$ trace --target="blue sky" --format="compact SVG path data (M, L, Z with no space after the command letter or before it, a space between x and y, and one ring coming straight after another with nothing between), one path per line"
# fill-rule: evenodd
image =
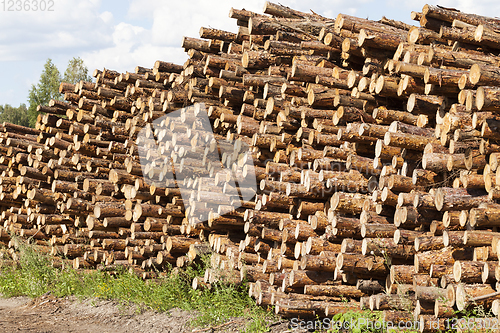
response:
M182 36L199 37L199 27L206 26L237 32L236 21L227 17L231 7L250 10L261 13L265 0L186 0L182 1L160 0L54 0L53 12L31 11L9 11L5 8L0 8L0 104L10 104L14 106L27 102L27 97L31 84L37 83L46 61L50 56L62 74L72 56L79 56L84 60L90 72L97 68L101 69L105 67L123 72L134 71L135 66L152 67L156 59L182 64L187 58L180 47ZM310 10L327 17L335 18L338 12L376 20L383 16L413 24L419 24L410 20L410 11L420 11L427 1L411 0L353 0L349 1L333 0L281 0L276 2L306 12ZM438 3L443 6L452 7L468 12L491 16L500 16L500 2L491 0L478 1L466 0L445 0Z

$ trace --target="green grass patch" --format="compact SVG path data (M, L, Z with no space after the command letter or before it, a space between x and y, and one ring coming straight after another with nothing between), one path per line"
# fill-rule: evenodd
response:
M380 333L385 332L385 329L383 321L381 317L381 312L377 311L370 311L366 310L364 311L348 311L344 313L340 313L333 316L332 321L338 327L332 327L331 332L340 332L346 329L350 332L355 333L362 333L367 332Z
M209 260L204 260L200 263L181 270L176 274L171 274L167 277L145 281L124 269L113 275L97 270L89 272L77 271L71 268L60 269L52 267L50 257L36 252L28 245L24 244L19 246L20 254L20 265L16 267L3 267L0 272L0 293L7 297L20 296L38 297L50 292L56 297L75 296L82 299L87 298L95 298L119 301L124 304L135 304L140 309L148 308L161 312L174 308L196 311L199 315L192 321L192 326L215 326L226 322L233 317L242 317L250 319L247 329L248 332L262 332L267 330L268 323L272 318L271 314L255 304L254 300L249 297L247 285L229 285L217 284L209 290L193 290L191 286L192 279L197 276L202 276Z

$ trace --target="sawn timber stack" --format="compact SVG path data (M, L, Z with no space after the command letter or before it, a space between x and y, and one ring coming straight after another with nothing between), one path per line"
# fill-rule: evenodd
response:
M498 316L500 295L496 293L500 275L497 228L500 223L500 20L430 5L410 14L419 27L387 19L375 21L339 14L335 20L267 2L263 14L234 9L229 12L239 28L236 33L202 27L199 38L184 37L182 45L190 58L182 65L158 60L152 68L136 67L133 72L121 73L108 69L94 71L96 82L62 83L59 88L65 99L40 106L36 129L3 123L0 135L0 194L3 225L0 229L0 242L13 249L18 245L12 235L30 238L39 250L57 257L53 264L89 269L113 269L122 265L148 279L164 274L172 266L181 267L212 250L212 268L192 282L195 288L208 287L216 281L235 283L250 281L250 294L263 306L273 305L277 314L286 317L316 318L364 308L382 311L384 321L417 320L422 332L448 328L446 319L480 304ZM184 132L171 140L178 146L177 163L193 174L183 182L192 188L190 203L198 208L188 211L178 189L148 184L144 179L137 151L137 134L148 123L178 109L201 103L206 106L216 140L228 139L236 156L243 143L250 146L259 188L253 199L222 216L218 215L233 203L206 199L206 192L229 192L225 174L212 174L203 157L219 152L216 144L201 152L195 144L204 138L194 136L185 117L172 125ZM156 154L152 152L148 171L154 173ZM210 217L204 222L194 212L198 210ZM226 155L222 161L229 169L233 159ZM243 181L248 175L243 172L237 176Z

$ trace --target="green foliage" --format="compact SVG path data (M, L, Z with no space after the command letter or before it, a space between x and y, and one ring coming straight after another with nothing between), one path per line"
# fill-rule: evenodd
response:
M88 69L85 65L83 60L79 57L74 57L70 60L69 60L67 68L64 74L63 81L74 84L81 81L85 81L92 82L93 78L88 75Z
M3 106L0 104L0 123L7 122L19 125L25 126L29 126L30 124L29 122L28 111L25 104L21 104L20 106L16 108L7 104Z
M348 328L348 331L353 333L376 332L385 332L384 323L381 317L381 312L377 311L370 311L366 310L364 311L348 311L344 313L339 313L333 316L332 321L339 328L332 327L332 332L341 332L341 328Z
M90 297L119 300L125 304L135 303L140 309L146 307L159 311L165 311L175 307L195 311L200 315L191 323L196 326L209 325L215 326L226 322L233 317L241 317L249 319L248 332L265 332L271 315L257 305L248 295L248 290L246 286L225 285L219 284L208 290L193 290L190 283L194 277L203 275L207 259L202 264L189 267L169 276L155 280L144 281L135 275L123 270L112 276L106 272L96 271L84 273L71 268L57 269L52 267L49 257L34 251L29 245L23 244L20 248L20 268L5 267L0 269L0 293L8 297L24 295L32 297L38 297L50 291L54 295L58 297L73 295L81 298Z
M53 64L51 59L49 58L45 64L39 81L37 85L32 85L28 97L28 101L29 105L28 112L30 122L30 126L34 127L35 122L38 115L36 109L38 105L47 105L51 99L61 99L61 95L59 92L59 87L61 80L61 75L55 64Z
M28 101L29 105L28 110L29 126L34 127L38 114L36 110L38 105L47 105L51 99L61 100L63 96L59 92L59 86L61 82L76 83L82 80L92 82L92 77L88 75L88 69L80 57L74 57L68 62L68 66L62 77L61 74L50 58L46 62L39 81L36 85L32 85L28 97Z
M498 331L498 318L493 313L491 308L487 311L483 305L473 304L468 308L461 311L455 311L456 317L445 319L445 324L446 332L449 333L455 332L458 330L469 333L482 332L489 332L493 333Z

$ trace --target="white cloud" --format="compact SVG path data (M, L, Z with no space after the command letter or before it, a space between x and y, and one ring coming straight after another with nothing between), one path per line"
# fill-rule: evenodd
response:
M149 34L145 28L134 26L133 25L121 22L116 26L112 35L113 39L113 43L116 45L128 45L129 48L136 44L147 42L147 39L149 39Z
M23 60L35 60L41 57L46 58L55 53L70 53L84 49L100 48L109 41L110 28L100 16L98 12L100 1L86 0L77 1L61 0L55 2L53 11L23 11L15 12L4 11L0 12L0 31L7 32L0 34L0 47L3 51L0 55L0 61Z
M231 7L239 9L243 8L261 13L264 5L264 0L253 1L229 0L224 0L218 1L216 6L213 1L196 0L194 1L180 1L175 4L163 2L153 2L151 6L141 10L139 14L151 17L153 21L152 28L152 34L154 43L161 45L180 46L182 38L182 36L199 37L199 29L203 26L207 27L209 26L234 32L237 31L236 21L228 16ZM133 0L129 10L129 14L144 2L140 0Z
M112 40L106 47L84 53L82 57L90 68L112 68L119 71L133 71L136 66L152 67L157 59L182 64L188 58L181 47L182 36L199 37L200 26L212 27L235 32L237 31L236 21L228 16L231 7L250 10L258 12L262 12L265 0L250 1L234 0L224 0L218 1L216 6L212 1L197 0L193 1L180 1L173 3L169 1L137 0L132 0L127 13L127 18L146 20L151 23L150 28L139 27L124 23L119 23L113 27Z
M113 21L113 17L114 18L112 13L108 11L106 11L102 13L98 16L102 19L105 24L109 24Z

